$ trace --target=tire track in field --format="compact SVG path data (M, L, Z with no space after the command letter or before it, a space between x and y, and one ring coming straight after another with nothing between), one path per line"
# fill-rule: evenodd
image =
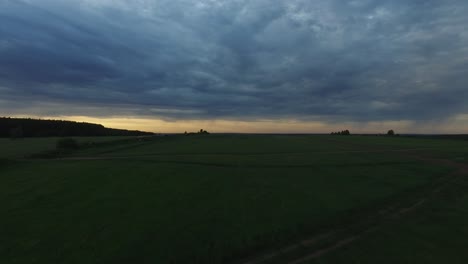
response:
M407 161L393 162L357 162L346 164L328 164L324 163L320 164L308 164L286 165L277 164L279 165L257 164L237 164L221 163L207 162L191 161L169 160L146 159L137 157L81 157L77 158L69 158L49 159L47 160L64 161L110 161L114 160L127 161L135 161L157 163L167 164L190 165L206 166L210 167L231 168L266 168L264 169L273 168L313 168L322 167L347 168L354 167L371 166L388 166L395 165L414 164L414 162Z
M14 159L18 161L106 161L116 160L129 161L142 161L158 163L206 166L225 168L285 168L312 168L323 167L323 165L311 164L284 165L278 164L274 165L264 164L238 164L196 161L184 160L186 161L176 160L152 159L150 158L171 157L186 157L231 156L274 156L291 155L314 154L342 154L365 153L383 153L390 152L409 153L415 151L428 150L434 148L409 148L407 149L391 149L363 150L318 151L284 152L268 153L270 152L244 153L228 153L224 152L214 153L148 153L135 155L115 156L98 155L112 152L112 150L106 150L97 154L97 156L74 156L64 157L42 158L30 158ZM407 162L395 161L393 162L356 162L345 164L325 164L325 166L341 167L342 168L373 165L374 166L382 166L408 164L413 162ZM134 148L140 146L138 143L137 145L125 146L121 149Z
M76 159L80 158L85 159L100 158L104 157L109 158L131 158L159 156L240 156L238 155L247 156L268 156L283 155L306 154L332 154L373 153L396 152L404 152L421 151L435 149L437 148L410 148L408 149L385 149L363 150L348 150L326 151L311 151L289 152L249 152L245 153L241 152L212 152L202 153L198 152L172 153L162 153L164 152L150 153L139 154L120 156L102 156L82 157L78 157L60 158L63 159ZM102 154L114 152L113 150L96 154Z
M211 162L171 160L155 159L147 159L153 157L157 158L167 156L219 156L219 153L199 154L201 153L191 154L186 153L182 154L176 153L168 155L164 153L152 153L150 154L131 155L121 156L107 156L67 157L43 159L26 159L29 160L46 160L69 161L103 161L114 160L137 161L145 161L158 163L207 166L225 168L308 168L314 168L326 166L329 166L345 168L363 166L382 166L410 164L415 162L408 161L370 162L355 162L346 164L321 164L323 165L311 164L283 165L279 164L274 165L264 164L236 164ZM273 153L247 154L248 156L267 155L282 155L305 154L338 154L361 153L375 153L398 152L410 152L431 149L429 148L413 148L409 149L379 150L345 151L308 152L285 152ZM222 154L228 156L247 155L239 153L234 154L230 153L224 153Z
M115 149L92 154L96 155L98 156L76 156L44 158L28 158L14 159L19 161L36 160L61 160L65 161L69 160L80 161L107 160L133 160L145 158L168 156L178 157L185 156L263 156L274 156L291 155L314 154L320 155L323 154L343 154L366 153L401 153L435 149L433 148L411 148L409 149L387 149L365 150L351 150L329 151L313 151L291 152L279 152L273 153L269 152L247 153L234 152L234 153L219 152L205 153L190 152L184 153L150 153L130 155L120 156L114 156L98 155L100 154L113 153ZM188 163L202 165L224 166L227 167L232 166L229 164L194 162L188 162L180 161L180 163ZM177 163L178 161L169 160L168 163ZM132 146L128 148L134 148L139 146ZM239 165L232 165L234 167L239 167ZM304 168L311 165L303 165ZM127 147L122 148L127 150Z
M402 217L414 211L427 202L429 198L441 192L444 188L448 188L452 185L459 179L468 175L468 165L459 163L445 159L438 159L421 156L411 156L414 158L429 163L449 166L456 169L455 171L446 175L432 188L426 194L419 198L408 206L390 205L373 214L380 215L378 222L374 225L366 226L359 231L353 231L355 226L359 226L359 223L352 223L348 226L340 229L328 231L310 238L277 250L251 257L246 260L236 261L231 263L253 264L278 263L298 264L316 259L326 254L350 244L359 239L366 234L374 231L378 229L387 221L393 221ZM297 250L302 253L292 257L286 255L293 253ZM338 234L331 242L327 240L334 234ZM309 247L306 254L302 251ZM322 241L326 245L319 245ZM363 217L365 222L366 216Z

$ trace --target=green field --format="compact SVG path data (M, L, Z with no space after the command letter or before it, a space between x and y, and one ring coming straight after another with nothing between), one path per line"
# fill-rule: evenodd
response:
M293 135L209 135L204 136L171 136L129 140L106 139L109 143L83 148L65 155L47 158L33 158L35 154L53 150L57 139L0 140L0 263L296 263L468 263L468 253L465 249L468 239L468 180L463 169L468 163L468 141L390 137ZM83 143L91 138L77 139Z
M0 144L1 148L0 153L0 159L6 159L23 158L33 154L41 153L55 149L58 138L26 138L14 140L8 139L0 138ZM91 142L101 143L108 142L116 141L125 139L125 137L82 137L80 138L74 138L79 142L77 143L83 144Z

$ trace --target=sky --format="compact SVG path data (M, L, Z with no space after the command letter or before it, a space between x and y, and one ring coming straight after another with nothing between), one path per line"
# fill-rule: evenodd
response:
M468 0L235 0L0 0L0 116L52 118L101 123L107 126L167 133L195 131L201 128L212 132L279 133L326 133L345 129L362 133L384 133L390 129L403 133L468 133Z

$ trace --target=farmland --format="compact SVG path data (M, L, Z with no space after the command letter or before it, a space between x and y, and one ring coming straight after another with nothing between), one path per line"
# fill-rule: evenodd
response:
M0 139L0 263L387 263L415 262L438 263L448 259L450 263L467 263L468 255L463 248L468 238L468 183L464 169L468 164L468 142L460 140L389 137L307 135L201 135L197 136L171 136L129 140L117 138L78 138L81 143L106 140L109 144L99 144L54 157L41 158L39 154L55 149L56 138L39 139Z

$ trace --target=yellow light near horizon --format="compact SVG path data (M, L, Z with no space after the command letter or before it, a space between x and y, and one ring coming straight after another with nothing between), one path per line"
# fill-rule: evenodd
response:
M110 117L102 118L78 116L69 116L65 117L60 117L60 119L82 122L99 123L107 127L135 130L149 131L159 133L179 133L196 131L203 129L217 133L313 133L328 132L323 123L317 122L304 122L293 120L263 120L247 121L225 120L167 120L144 118L130 118Z
M348 122L332 123L320 121L306 121L294 119L288 119L270 120L264 119L244 121L240 120L165 120L156 118L144 117L118 117L68 116L26 116L33 118L66 120L101 124L107 127L132 130L138 130L159 133L175 133L194 132L203 129L215 133L329 133L333 131L339 131L347 129L354 133L386 133L389 129L393 129L397 133L468 133L468 115L463 114L445 121L418 123L406 120L394 121L368 122ZM25 117L23 116L11 116L14 117Z
M84 122L101 124L106 127L123 129L147 131L159 133L179 133L199 131L201 129L216 133L329 133L329 126L321 122L306 122L295 120L257 120L249 121L227 120L165 120L149 118L133 117L101 117L79 116L28 116L34 118L66 120L80 122Z

